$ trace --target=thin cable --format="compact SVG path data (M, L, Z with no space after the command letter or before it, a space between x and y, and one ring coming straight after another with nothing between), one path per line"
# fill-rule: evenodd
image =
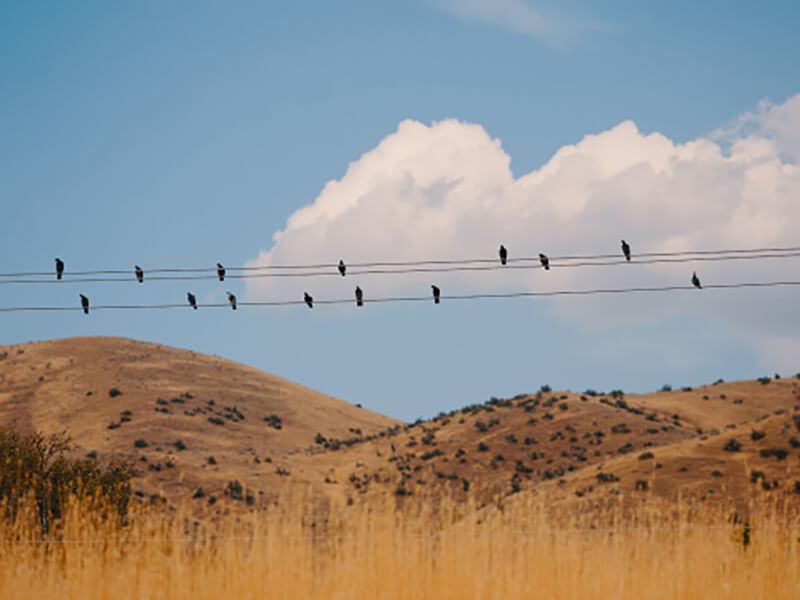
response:
M654 264L669 264L699 262L712 262L736 260L756 260L800 257L800 251L790 253L781 253L722 256L706 256L671 258L659 258L632 260L619 259L602 262L582 262L560 263L551 258L548 266L552 269L578 267L614 266L629 264L641 265ZM348 276L367 275L390 275L420 273L468 272L496 271L530 269L543 269L537 257L537 264L521 264L499 265L495 259L492 265L482 266L464 266L418 267L399 269L358 269L349 271ZM51 273L49 279L0 279L0 285L48 284L126 282L137 282L135 277L111 277L69 278L67 272L62 280L53 279ZM235 279L284 278L330 276L339 277L340 273L335 270L322 271L226 274L226 278ZM182 281L215 280L219 277L215 275L196 275L152 276L146 277L144 281Z
M456 295L441 295L439 300L464 300L497 299L567 296L583 296L590 295L659 292L686 291L698 290L692 286L681 285L676 286L616 288L604 288L585 290L565 290L534 292L483 293ZM723 289L762 288L800 285L800 281L773 281L771 282L750 282L727 284L704 284L702 289ZM186 309L192 308L188 303L171 303L169 304L135 305L100 305L90 307L89 311L104 310L146 310L179 308ZM0 307L0 312L70 311L79 311L84 310L79 306L41 307L43 306L23 307ZM302 298L298 300L266 301L255 301L237 302L238 306L266 307L289 306L298 306L306 304ZM375 303L411 302L432 301L433 296L417 296L374 298L363 298L364 304ZM355 298L346 299L314 300L315 305L355 304ZM229 303L212 303L210 304L197 304L198 308L231 308Z
M771 247L748 249L729 249L667 252L633 253L635 257L651 258L701 255L727 255L781 252L800 252L800 246L795 247ZM485 264L496 263L498 258L481 258L475 259L361 262L347 264L347 268L356 267L397 267L434 265ZM313 264L243 266L225 267L227 272L240 271L281 270L336 269L338 263L319 263ZM620 258L620 253L615 254L583 255L556 255L550 256L551 261L598 260ZM206 267L202 268L161 268L145 269L145 273L215 273L218 267ZM133 273L133 268L123 269L91 270L70 272L65 272L64 275L82 276L91 275L124 275ZM15 277L52 276L54 271L28 272L0 273L0 278ZM539 256L532 257L510 257L508 263L521 262L539 262Z

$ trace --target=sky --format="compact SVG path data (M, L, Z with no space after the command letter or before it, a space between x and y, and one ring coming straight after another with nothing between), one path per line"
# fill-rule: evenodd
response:
M530 0L441 0L306 2L42 2L0 3L0 272L50 271L57 255L73 270L227 266L481 258L494 258L502 242L513 256L616 253L623 237L639 252L799 246L800 194L800 49L795 2L541 2ZM559 299L541 298L333 306L182 310L0 313L0 344L89 335L126 336L226 357L404 420L540 388L649 390L800 371L800 311L796 287ZM351 297L356 283L371 297L428 294L432 283L453 294L686 284L695 268L704 282L768 281L796 277L797 259L762 261L443 274L204 281L0 285L0 307L76 305L82 292L96 305L182 302L191 290L201 303L224 302L228 288L242 301Z

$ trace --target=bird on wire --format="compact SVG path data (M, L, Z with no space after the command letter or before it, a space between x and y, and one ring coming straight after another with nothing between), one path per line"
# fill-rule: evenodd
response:
M549 257L543 253L539 253L539 258L541 263L545 270L549 270L550 268L549 261Z
M338 270L340 274L344 277L346 273L346 266L343 260L341 258L338 265Z
M64 270L64 262L59 258L55 258L56 270L56 275L58 280L61 280Z
M307 305L309 308L313 308L313 297L306 292L304 292L304 300Z
M360 287L357 286L355 289L355 293L356 303L358 307L364 306L363 305L363 292Z
M85 295L81 294L79 294L81 301L81 303L84 314L88 314L89 312L89 300Z
M135 266L135 271L136 279L137 279L139 283L143 283L144 276L144 272L140 266L136 265Z
M621 246L623 254L624 255L626 260L629 261L631 260L631 251L630 246L625 240L621 240Z
M508 253L506 248L501 243L499 250L499 254L500 260L502 265L506 265L507 261L507 257Z
M236 296L232 293L230 291L226 291L228 298L230 304L232 308L232 310L236 310L237 308L237 303Z
M431 285L434 301L435 305L440 303L440 288L435 285Z
M193 309L197 310L197 306L196 299L195 295L190 292L187 292L187 299L189 304Z
M698 289L702 289L702 286L699 278L696 273L697 272L693 272L693 275L691 280L693 285Z
M217 265L217 273L219 280L220 281L224 281L225 275L226 270L222 264L218 262Z

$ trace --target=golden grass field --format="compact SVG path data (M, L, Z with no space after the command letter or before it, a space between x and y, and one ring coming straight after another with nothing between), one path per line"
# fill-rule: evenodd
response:
M715 598L800 598L800 522L761 502L750 510L749 544L743 544L744 525L731 522L731 513L722 509L693 518L679 505L643 510L622 520L612 511L556 516L531 502L504 509L479 510L446 504L434 515L423 501L398 508L392 502L364 505L354 511L331 505L326 519L313 520L305 510L307 498L285 498L266 512L253 513L194 527L192 521L160 512L143 512L121 529L100 522L73 506L53 543L35 543L37 534L20 524L1 530L0 587L4 600L45 598L84 599L191 599L338 598L345 599L416 598L454 599L521 598L656 598L660 599Z

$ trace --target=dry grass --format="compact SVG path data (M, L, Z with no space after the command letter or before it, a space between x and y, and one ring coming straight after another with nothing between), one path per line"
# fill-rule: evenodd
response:
M749 546L743 545L743 526L732 525L727 512L690 517L688 509L672 506L667 512L653 508L622 521L613 512L547 517L541 504L455 514L469 508L446 507L433 514L423 502L348 507L327 507L327 518L312 519L302 508L305 498L286 499L267 512L229 517L212 524L200 525L160 512L141 513L123 530L115 530L72 505L58 534L61 543L0 543L0 589L5 600L37 598L163 598L196 600L226 598L434 598L438 599L501 598L797 598L800 594L800 531L795 520L765 505L752 508ZM3 541L27 542L37 535L20 523L0 529Z

